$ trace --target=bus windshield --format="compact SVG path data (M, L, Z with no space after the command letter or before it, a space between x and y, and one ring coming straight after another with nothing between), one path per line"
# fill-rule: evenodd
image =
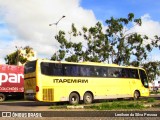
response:
M148 88L149 87L147 77L145 71L141 70L140 71L141 81L144 87Z
M35 72L36 66L36 61L33 61L26 63L24 68L24 72L25 74Z

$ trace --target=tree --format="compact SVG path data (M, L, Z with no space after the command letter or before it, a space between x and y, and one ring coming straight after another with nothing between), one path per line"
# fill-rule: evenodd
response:
M6 64L13 65L17 65L20 64L18 63L23 64L29 60L29 58L36 56L35 55L34 51L33 53L33 48L32 48L28 46L26 46L26 47L18 49L14 52L8 55L7 54L5 58Z
M148 56L148 52L149 54L151 52L153 48L160 48L160 38L156 35L154 40L145 35L143 35L136 33L130 32L132 28L136 25L141 26L142 22L140 18L136 19L133 13L129 13L127 17L125 18L117 18L111 17L110 19L106 20L107 28L104 33L101 22L97 22L95 26L89 28L83 27L81 31L77 30L74 24L73 23L71 27L72 31L70 32L70 36L75 37L81 36L83 43L82 42L76 43L71 42L71 41L66 39L66 35L64 31L59 31L58 35L55 36L56 40L60 43L60 46L59 53L52 56L51 60L55 60L55 58L57 58L56 60L63 60L76 62L81 61L103 62L113 63L121 65L131 65L138 66L142 65L143 62L147 60Z
M143 67L146 71L148 76L148 80L150 81L154 81L156 78L156 76L160 76L160 61L155 61L153 62L149 62L142 64Z
M76 62L81 61L92 61L97 62L106 61L109 55L105 50L108 49L109 44L108 39L102 31L102 25L98 22L95 27L91 27L89 30L85 27L83 27L82 31L84 32L83 34L79 31L78 33L76 28L75 27L73 23L72 26L72 32L70 33L73 37L77 37L79 34L79 36L83 36L85 41L87 42L86 47L82 43L82 42L77 43L69 42L68 41L65 37L65 32L61 31L59 31L59 34L55 37L58 41L60 44L59 54L54 54L51 59L52 60L56 60L57 57L57 60L62 60L65 58L66 61L72 61ZM66 57L66 55L71 55L68 57Z

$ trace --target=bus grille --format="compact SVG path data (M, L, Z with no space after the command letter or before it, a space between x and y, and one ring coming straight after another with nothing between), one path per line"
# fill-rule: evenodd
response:
M43 100L46 101L54 101L54 89L43 89Z

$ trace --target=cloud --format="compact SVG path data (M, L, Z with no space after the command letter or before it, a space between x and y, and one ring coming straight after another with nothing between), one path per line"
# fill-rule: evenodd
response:
M148 14L146 14L141 17L142 21L142 25L140 26L136 26L131 30L134 31L135 31L143 35L146 35L153 39L154 39L155 34L156 35L160 36L160 22L152 20L150 15Z
M1 43L0 50L1 55L0 58L0 63L4 63L4 57L8 54L16 50L15 46L24 47L28 45L33 48L36 52L38 58L50 58L53 54L58 48L58 42L53 38L59 30L64 30L67 34L71 29L71 24L74 23L77 28L80 29L84 26L89 27L94 26L97 20L92 10L83 9L80 5L80 0L24 0L0 0L0 24L4 24L3 29L0 25L0 45ZM141 17L143 23L141 27L135 26L131 31L136 31L140 33L149 35L152 39L154 35L160 35L160 23L151 19L151 17L148 13ZM56 25L49 26L50 23L56 23L63 15L67 16L61 20L56 27ZM71 39L76 42L83 39Z
M6 28L0 28L0 33L6 31L8 32L4 35L7 37L7 36L11 36L12 40L6 40L4 36L0 38L0 42L4 47L0 46L0 50L4 52L1 55L0 62L5 61L1 60L10 52L16 51L15 46L23 47L27 45L31 47L37 52L37 56L40 57L45 57L50 58L53 54L58 48L58 43L54 38L54 37L57 33L59 30L70 31L71 29L71 24L74 23L76 27L80 29L83 26L94 26L97 21L95 17L93 12L90 10L86 10L80 6L80 0L26 0L4 0L0 0L0 8L1 10L0 15L1 23L5 24ZM49 26L50 23L56 23L63 15L67 16L61 20L56 27L56 25Z
M151 16L149 14L145 14L141 17L142 23L142 25L140 26L136 26L132 28L130 32L136 32L142 35L146 35L151 39L149 40L156 38L153 36L157 35L160 36L160 22L158 21L156 21L152 20ZM157 53L159 53L159 49L153 49L153 50L149 55L149 60L153 61L157 61L158 59L160 62L160 56L157 56ZM150 43L150 41L145 41L145 43Z
M148 14L143 14L145 15L141 16L142 24L141 26L135 25L135 23L131 24L133 25L133 27L131 26L127 27L129 26L123 26L125 27L124 31L126 35L130 35L130 33L135 33L135 32L142 35L142 36L146 35L150 38L149 39L148 41L144 41L144 44L148 43L147 44L151 42L151 40L154 40L155 39L155 35L158 35L160 38L160 23L159 21L155 21L151 19L153 18ZM160 56L156 55L159 54L159 50L158 48L154 48L151 53L148 54L149 59L146 60L149 61L155 61L159 60L160 62ZM129 28L130 27L132 28Z

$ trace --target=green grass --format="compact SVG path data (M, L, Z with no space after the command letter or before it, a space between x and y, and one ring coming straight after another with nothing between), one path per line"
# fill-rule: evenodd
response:
M149 103L153 103L157 101L156 100L155 98L148 98L147 100L143 100L143 99L136 101L131 101L119 100L121 101L117 100L112 100L112 102L107 100L108 101L101 102L103 103L95 103L88 105L84 106L85 109L89 109L102 110L125 110L125 109L129 110L132 109L130 110L139 109L143 109L145 108L144 105ZM50 109L66 109L68 105L71 106L68 104L64 104L62 105L56 105L50 106L49 110ZM75 105L72 106L78 106L79 104Z
M66 108L67 105L62 105L64 106L50 106L49 109L61 109Z
M160 91L155 92L157 91L151 91L150 94L160 94Z
M113 102L107 102L97 105L93 105L88 107L88 108L100 110L110 110L117 109L115 110L120 109L140 109L144 108L144 107L142 103L134 102L123 101L117 102L119 101L115 101Z
M148 98L147 101L148 103L152 103L155 102L155 98Z

